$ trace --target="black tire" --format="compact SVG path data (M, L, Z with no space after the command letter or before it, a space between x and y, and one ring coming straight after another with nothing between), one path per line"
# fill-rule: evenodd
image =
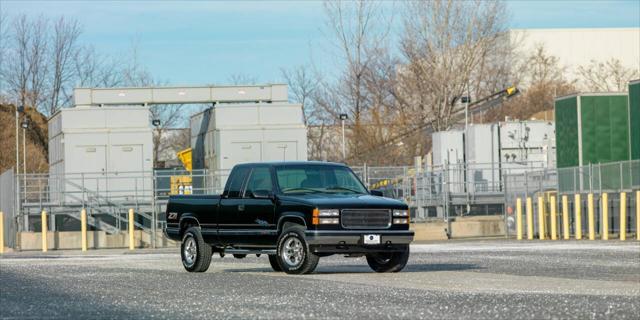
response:
M382 253L367 254L366 257L367 262L371 269L377 272L383 273L388 272L398 272L402 270L406 265L408 261L410 253L409 247L407 244L403 251L396 252Z
M277 244L277 261L282 270L286 273L291 274L305 274L312 273L315 269L319 260L318 256L310 252L309 247L304 236L304 227L296 224L286 224L283 229L283 231L279 237Z
M277 255L268 255L268 259L271 266L274 271L278 272L282 272L282 269L279 264L278 261Z
M211 246L205 243L199 227L190 227L185 232L182 240L181 249L181 257L184 268L190 272L204 272L209 268L212 257L212 250ZM186 248L189 246L196 246L189 249Z

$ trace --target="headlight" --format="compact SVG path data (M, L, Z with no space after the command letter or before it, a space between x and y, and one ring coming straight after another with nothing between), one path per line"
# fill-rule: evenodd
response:
M321 224L339 224L339 209L324 209L320 210L316 208L313 212L312 220L312 224L316 225Z
M337 209L320 209L319 212L318 216L321 217L335 217L339 216L339 210Z
M408 211L406 210L393 210L393 216L396 217L408 217Z
M402 218L400 219L396 218L394 219L393 220L393 224L408 224L409 222L410 221L406 218Z

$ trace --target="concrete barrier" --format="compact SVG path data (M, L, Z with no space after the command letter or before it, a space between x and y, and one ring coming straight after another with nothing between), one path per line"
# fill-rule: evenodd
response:
M450 233L453 239L481 237L489 237L504 236L506 231L503 216L473 216L471 217L455 217L451 224L451 228ZM448 227L446 221L431 221L433 222L417 223L411 224L411 229L415 232L414 241L444 240L448 239L446 231Z
M118 234L108 234L103 231L87 231L87 248L92 249L123 248L129 248L129 236L127 232L122 232ZM58 232L50 232L47 232L47 239L48 249L52 250L75 249L81 250L82 246L82 234L80 231ZM42 250L42 234L39 232L20 232L19 235L21 246L21 250ZM134 233L134 246L139 248L148 247L152 247L151 236L147 233L137 230ZM165 238L160 230L157 235L156 244L157 247L177 247L179 243Z

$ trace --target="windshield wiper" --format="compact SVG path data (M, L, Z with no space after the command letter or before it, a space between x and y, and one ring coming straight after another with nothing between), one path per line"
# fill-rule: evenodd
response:
M333 186L325 188L328 190L340 190L349 191L354 193L358 193L358 194L362 193L361 191L352 189L346 187L338 186Z

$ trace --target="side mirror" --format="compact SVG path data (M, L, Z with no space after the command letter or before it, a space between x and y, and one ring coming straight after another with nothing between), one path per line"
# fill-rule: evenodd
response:
M376 196L383 197L384 195L382 191L378 190L370 190L370 194L374 196Z
M252 197L256 199L272 199L273 197L270 191L266 190L256 190L252 192Z

